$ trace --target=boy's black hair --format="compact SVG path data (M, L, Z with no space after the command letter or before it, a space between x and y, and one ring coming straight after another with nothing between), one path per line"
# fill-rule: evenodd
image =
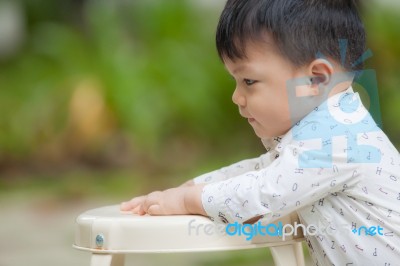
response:
M216 34L216 43L219 56L222 60L226 58L233 60L246 58L245 46L250 41L262 41L266 31L272 37L274 44L283 56L290 60L296 67L312 62L319 53L326 57L330 57L341 63L341 51L345 53L343 65L348 70L361 68L361 64L356 67L351 66L363 53L365 49L365 33L363 24L357 11L357 5L355 0L228 0L221 14ZM342 45L338 45L341 39L347 41L347 49Z

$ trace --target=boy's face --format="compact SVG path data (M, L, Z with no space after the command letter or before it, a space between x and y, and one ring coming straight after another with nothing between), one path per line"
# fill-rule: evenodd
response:
M292 64L273 49L272 45L264 44L248 44L246 51L247 58L233 60L225 59L224 61L226 68L236 81L236 87L232 97L233 102L238 105L240 114L245 117L253 128L257 136L261 138L268 138L283 135L291 128L292 123L289 112L288 97L286 87L286 82L291 79L307 76L306 68L295 68Z

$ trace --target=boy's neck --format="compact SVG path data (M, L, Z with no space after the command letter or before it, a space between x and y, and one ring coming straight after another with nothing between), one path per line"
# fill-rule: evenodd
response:
M331 97L337 94L345 91L350 87L351 87L353 79L348 81L342 82L336 85L335 86L331 91L328 96L329 97Z

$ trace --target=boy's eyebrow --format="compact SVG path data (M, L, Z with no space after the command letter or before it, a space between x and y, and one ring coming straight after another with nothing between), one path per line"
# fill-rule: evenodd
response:
M244 70L245 68L246 70L246 66L245 65L241 65L236 68L234 69L233 70L231 74L226 66L225 67L225 68L228 72L229 73L232 75L233 75Z
M244 65L242 65L238 67L233 70L232 73L235 74L238 72L244 71L243 70L247 67Z

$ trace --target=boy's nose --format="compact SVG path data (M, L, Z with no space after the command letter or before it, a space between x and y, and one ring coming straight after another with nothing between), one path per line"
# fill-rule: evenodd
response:
M246 103L246 100L244 96L239 92L238 88L235 88L235 90L232 96L232 101L237 105L241 107L245 107Z

